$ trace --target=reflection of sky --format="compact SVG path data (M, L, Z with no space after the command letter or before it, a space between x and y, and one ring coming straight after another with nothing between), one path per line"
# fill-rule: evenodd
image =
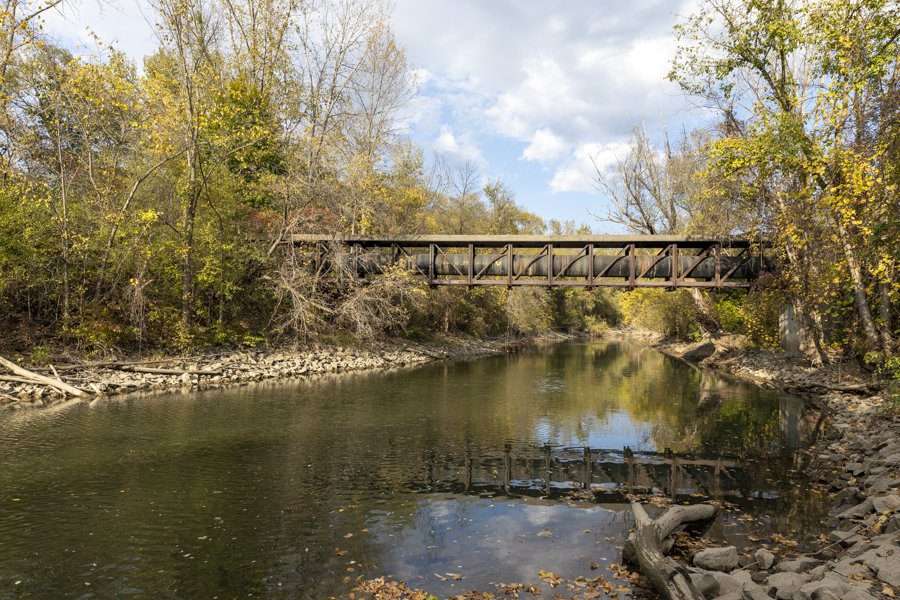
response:
M367 526L381 549L379 558L383 572L442 597L451 596L473 588L489 592L496 583L523 583L541 586L537 571L551 571L565 578L611 576L607 569L608 565L619 561L625 526L625 505L619 512L594 505L578 509L562 504L551 504L515 499L487 499L462 496L453 496L439 499L423 498L418 502L412 523L396 522L380 516ZM447 573L463 575L459 582L447 577ZM601 565L601 569L591 570L592 561Z
M533 436L542 443L547 443L572 446L586 445L596 449L621 449L627 446L637 450L656 450L651 437L652 431L651 423L633 421L627 411L615 410L607 413L601 418L586 414L581 416L579 431L560 431L556 419L551 417L543 417L536 420Z

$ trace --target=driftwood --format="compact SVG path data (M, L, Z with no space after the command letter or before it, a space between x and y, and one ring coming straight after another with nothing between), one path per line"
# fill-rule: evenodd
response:
M685 567L666 555L671 548L669 537L678 530L687 529L701 533L707 529L717 515L717 508L709 504L699 504L688 506L673 506L655 520L651 519L641 504L633 501L631 506L635 519L635 528L629 536L623 550L623 557L625 561L637 566L641 572L661 595L668 600L704 600L704 596L695 588Z
M83 397L87 393L58 379L51 378L33 372L23 368L0 356L0 365L5 367L16 375L24 379L29 383L51 387L70 395L77 397Z

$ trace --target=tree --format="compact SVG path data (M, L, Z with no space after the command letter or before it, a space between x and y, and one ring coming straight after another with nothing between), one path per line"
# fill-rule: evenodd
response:
M866 145L864 132L873 128L864 115L881 118L869 111L888 90L896 90L897 4L880 0L848 2L792 2L785 0L706 0L702 10L678 29L681 45L670 76L689 92L700 95L720 110L729 134L714 142L711 151L712 168L724 179L734 181L749 205L764 205L772 214L773 231L784 250L789 285L802 316L812 331L819 360L824 360L823 318L815 279L829 272L828 255L822 248L836 248L846 268L865 346L891 352L885 336L878 336L870 305L868 288L873 276L864 227L860 226L860 214L874 200L869 193L848 194L845 181L862 172L848 163L848 152L855 148L856 167L877 169L881 161L881 144ZM873 152L858 152L865 145Z

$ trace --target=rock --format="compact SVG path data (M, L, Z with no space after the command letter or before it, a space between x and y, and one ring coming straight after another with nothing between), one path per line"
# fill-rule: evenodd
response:
M866 592L862 590L858 589L854 589L847 592L840 596L840 600L876 600L873 596ZM814 598L813 600L819 600Z
M900 531L900 515L894 515L885 525L883 531L886 533L892 533Z
M693 362L698 362L713 355L716 351L716 348L714 344L710 342L698 342L680 354L682 359Z
M864 539L858 534L856 528L849 531L844 531L836 530L831 532L829 536L832 541L839 542L845 547L850 546Z
M737 578L729 574L718 572L710 572L709 574L716 579L719 589L719 594L726 595L735 593L740 594L745 584Z
M857 559L862 561L865 565L875 573L878 579L887 584L894 587L900 587L900 548L895 546L885 545L869 551Z
M871 499L875 512L879 513L892 512L900 509L900 495L892 494L891 495L874 497Z
M768 588L776 590L776 598L783 600L790 600L795 592L800 591L802 585L809 581L809 576L805 574L792 572L780 572L769 577L767 583Z
M852 519L865 517L874 510L873 500L870 498L869 498L837 515L837 519Z
M775 555L771 552L765 549L759 549L754 553L754 557L758 566L762 569L767 570L771 568L775 560Z
M690 577L693 584L696 589L707 598L712 598L719 594L720 587L718 582L715 577L708 573L691 573Z
M741 596L742 600L771 600L771 597L761 588L756 588L752 589L744 589Z
M888 456L883 459L883 463L888 466L900 466L900 452L896 452Z
M693 560L694 565L707 570L715 571L728 572L734 570L738 565L738 553L734 546L717 548L709 548L701 551L694 555Z
M835 573L830 573L821 579L816 581L811 581L801 586L800 591L807 594L812 598L822 597L825 598L830 597L826 594L833 594L836 598L841 598L845 592L849 590L850 588L846 581Z
M714 600L743 600L743 595L741 591L732 592L715 597Z
M809 570L821 564L820 560L807 557L800 557L793 560L781 561L776 565L775 570L781 572L798 573Z

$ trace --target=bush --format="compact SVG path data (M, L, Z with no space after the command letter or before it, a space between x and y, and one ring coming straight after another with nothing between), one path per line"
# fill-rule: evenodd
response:
M665 336L680 339L697 339L700 335L696 305L687 290L637 289L619 293L616 298L619 310L625 324L660 333Z

